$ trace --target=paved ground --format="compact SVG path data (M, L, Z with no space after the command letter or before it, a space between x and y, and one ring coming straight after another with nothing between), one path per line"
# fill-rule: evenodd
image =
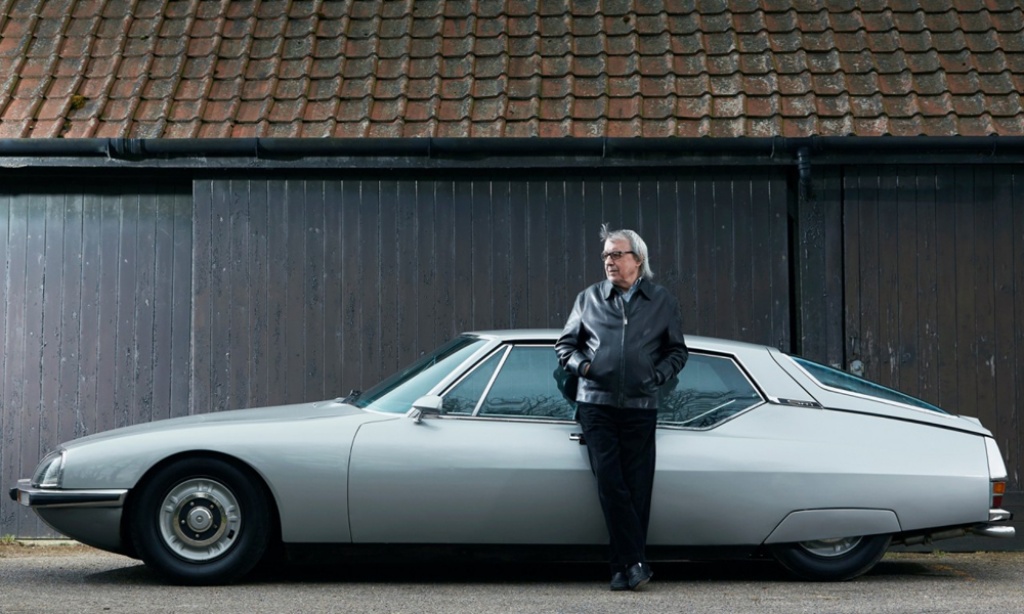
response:
M656 578L643 592L609 593L603 575L603 565L552 565L535 568L500 566L416 569L401 566L293 568L231 587L168 587L137 561L79 546L40 547L0 544L0 613L197 613L238 614L327 612L434 613L598 613L611 612L677 613L683 611L715 613L956 613L1024 611L1024 552L958 553L890 553L868 576L846 583L809 583L790 580L780 568L770 562L696 563L664 564L655 567Z

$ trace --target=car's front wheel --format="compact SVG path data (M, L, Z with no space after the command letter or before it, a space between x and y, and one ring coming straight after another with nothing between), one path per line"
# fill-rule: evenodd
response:
M176 461L161 469L142 485L138 500L134 502L130 519L132 539L139 556L146 564L174 582L184 584L222 584L234 581L250 571L261 559L269 544L271 516L263 490L254 476L227 461L211 458L188 458Z
M827 539L775 545L772 549L773 555L785 568L801 578L814 581L839 581L852 579L867 572L880 560L887 550L891 539L890 535L872 535Z

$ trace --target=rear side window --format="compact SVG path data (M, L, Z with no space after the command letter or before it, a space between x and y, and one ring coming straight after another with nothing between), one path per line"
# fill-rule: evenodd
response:
M921 400L839 370L795 356L789 356L792 360L823 387L857 394L872 397L886 401L899 403L922 409L944 414L949 413L933 405Z
M763 399L734 360L728 357L691 353L686 365L677 377L675 384L659 403L659 425L702 429L711 428L760 403Z

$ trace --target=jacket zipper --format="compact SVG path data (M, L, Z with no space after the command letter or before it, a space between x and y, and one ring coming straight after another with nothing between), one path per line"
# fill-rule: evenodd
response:
M620 356L620 383L618 393L618 406L623 408L625 401L625 395L626 357L625 353L626 347L626 336L628 321L628 317L626 309L627 305L620 292L617 297L622 311L622 317L623 325L621 337Z

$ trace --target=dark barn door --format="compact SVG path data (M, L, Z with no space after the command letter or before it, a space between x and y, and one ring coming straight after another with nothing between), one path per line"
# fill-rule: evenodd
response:
M3 486L0 520L0 533L30 537L53 534L6 495L17 479L30 476L40 458L60 442L115 427L185 414L189 408L191 269L191 201L189 184L110 180L101 185L71 182L45 187L5 184L0 190L0 422L0 482Z
M689 332L761 342L789 349L790 297L785 174L767 171L685 169L676 173L530 174L530 181L516 175L476 170L454 176L412 176L398 180L392 175L320 178L212 180L196 182L195 354L194 411L201 412L244 406L328 398L367 387L460 331L518 327L562 327L576 292L602 278L600 224L636 229L648 243L656 279L680 296Z
M956 167L902 166L868 167L846 170L844 202L846 329L847 368L863 365L863 374L869 379L904 390L955 413L977 416L995 435L1007 461L1013 489L1019 490L1022 447L1018 410L1024 400L1024 224L1024 177L1019 168L989 165Z

